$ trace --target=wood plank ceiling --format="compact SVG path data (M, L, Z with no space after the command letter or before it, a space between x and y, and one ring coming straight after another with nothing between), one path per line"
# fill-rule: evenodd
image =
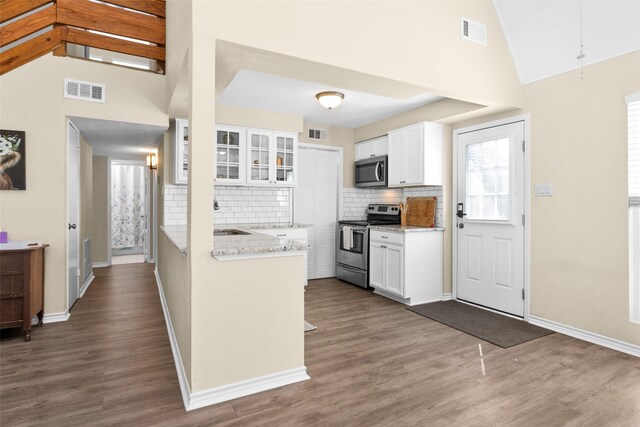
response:
M52 51L58 56L67 56L66 42L70 43L131 55L156 61L156 70L151 70L163 74L165 58L165 0L0 0L0 69L1 75Z

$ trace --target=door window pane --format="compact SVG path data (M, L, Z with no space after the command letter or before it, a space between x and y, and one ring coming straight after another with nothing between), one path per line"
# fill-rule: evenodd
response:
M468 220L510 220L509 160L510 158L508 137L496 140L486 141L467 145L465 152L465 171L466 181L465 208Z

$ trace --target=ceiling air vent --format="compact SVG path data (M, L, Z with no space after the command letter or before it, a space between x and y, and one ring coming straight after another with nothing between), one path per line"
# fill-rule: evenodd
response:
M486 29L486 25L470 20L462 16L462 38L479 44L486 45L487 43Z
M64 80L64 97L67 98L96 102L105 102L105 85L95 83L76 80L68 78Z
M308 138L314 140L319 140L323 141L327 140L328 136L328 131L323 129L315 129L309 128L308 134Z

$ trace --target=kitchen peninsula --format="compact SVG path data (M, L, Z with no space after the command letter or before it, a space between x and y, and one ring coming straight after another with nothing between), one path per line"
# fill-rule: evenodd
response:
M261 223L253 224L238 224L230 228L227 224L214 229L214 248L211 253L214 258L221 260L256 258L275 256L282 256L301 255L310 248L305 239L289 238L285 235L269 235L263 230L304 229L309 225L301 224ZM187 230L186 226L164 226L161 227L172 242L182 253L186 254L186 236Z

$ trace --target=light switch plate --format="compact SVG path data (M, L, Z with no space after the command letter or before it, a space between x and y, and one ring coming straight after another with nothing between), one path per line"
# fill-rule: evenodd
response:
M534 187L534 195L537 197L548 197L553 196L553 184L535 184Z

